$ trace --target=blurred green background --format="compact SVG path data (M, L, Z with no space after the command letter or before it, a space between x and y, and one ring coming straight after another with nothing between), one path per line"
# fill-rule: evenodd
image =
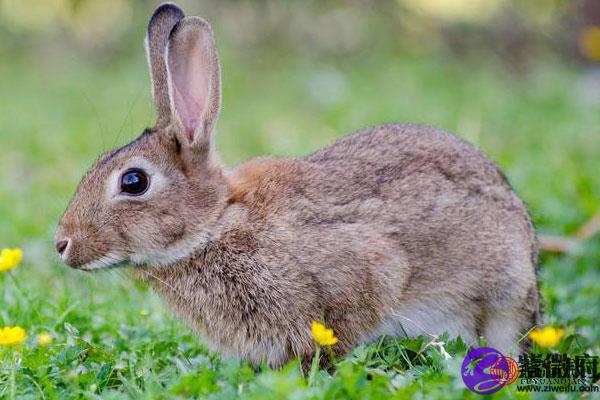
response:
M502 166L514 188L528 204L540 233L569 234L600 209L600 2L593 0L511 0L282 1L179 1L187 14L206 16L212 23L221 57L224 101L217 136L218 151L229 166L261 154L300 156L324 146L340 136L370 125L393 122L422 123L444 128L479 146ZM177 356L188 345L207 355L201 344L165 312L151 292L113 272L90 275L64 268L56 258L52 239L55 226L82 174L102 151L126 143L154 122L143 41L147 19L158 2L123 0L0 0L0 247L22 247L26 253L23 265L13 272L15 279L0 275L0 325L23 325L34 338L35 332L48 331L56 338L54 347L44 352L29 343L20 366L4 367L0 377L12 395L37 393L33 381L45 389L44 380L75 397L102 393L100 381L92 383L80 378L94 369L81 370L84 361L57 362L55 358L73 344L74 333L64 329L63 322L71 323L89 343L96 343L108 355L108 376L114 377L129 351L140 359ZM542 257L540 276L546 321L566 327L582 346L598 352L600 239L593 239L566 255ZM185 373L175 366L171 375L160 377L159 397L180 383ZM148 395L148 387L133 379L130 386ZM125 377L113 385L118 394L127 386ZM168 343L158 351L153 347L160 336ZM168 367L147 360L153 371ZM458 397L465 388L453 385ZM198 363L190 371L198 376Z

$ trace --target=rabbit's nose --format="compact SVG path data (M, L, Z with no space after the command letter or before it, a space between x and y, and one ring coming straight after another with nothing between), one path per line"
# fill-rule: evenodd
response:
M56 242L56 249L60 256L62 256L66 249L69 243L69 242L68 238L67 240L61 240Z

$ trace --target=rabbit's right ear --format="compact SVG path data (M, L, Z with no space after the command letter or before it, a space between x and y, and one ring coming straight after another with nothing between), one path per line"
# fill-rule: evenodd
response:
M166 57L170 99L173 118L180 126L179 132L187 145L213 149L213 134L221 103L221 90L220 67L211 26L207 21L199 17L185 17L175 27L171 33L168 41Z
M170 121L171 115L168 78L165 54L170 33L178 22L184 18L184 13L179 7L172 3L163 3L157 7L149 21L145 43L152 84L152 96L155 104L157 116L156 127L167 125Z

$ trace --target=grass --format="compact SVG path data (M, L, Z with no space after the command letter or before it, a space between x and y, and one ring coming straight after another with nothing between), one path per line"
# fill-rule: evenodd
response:
M440 338L453 359L445 360L439 347L428 338L385 340L358 349L337 362L334 374L319 369L308 382L294 363L279 371L259 368L210 352L197 337L165 310L151 290L124 277L120 271L86 274L64 268L53 253L52 232L81 175L101 150L128 142L153 121L144 56L139 46L117 62L96 63L73 51L40 59L33 55L16 56L0 65L0 199L0 247L21 246L25 252L24 263L12 272L0 274L0 325L21 325L30 337L20 347L0 348L0 398L267 398L322 399L345 398L477 398L462 384L459 369L466 348L459 339ZM537 63L527 75L515 76L504 71L491 56L459 60L446 55L422 52L401 52L384 49L369 57L338 56L318 58L301 51L277 52L264 49L241 51L226 46L222 49L224 106L219 124L218 149L229 166L258 154L303 155L353 130L385 122L427 123L450 130L483 148L503 168L517 192L527 201L539 231L568 234L598 209L600 194L600 113L597 105L582 102L577 90L583 71L551 59ZM542 256L539 274L545 322L565 327L568 334L559 351L600 353L600 269L600 238L593 239L566 256ZM517 394L514 384L492 398L529 398L528 394ZM55 340L47 346L39 346L35 335L48 331Z

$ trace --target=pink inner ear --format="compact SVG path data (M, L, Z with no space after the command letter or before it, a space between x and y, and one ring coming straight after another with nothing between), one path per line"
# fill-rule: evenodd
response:
M199 38L188 38L187 46L179 46L175 49L176 53L171 61L175 109L186 131L186 135L190 143L194 141L199 126L204 117L206 109L208 94L208 85L209 75L207 69L203 64L203 54L201 42L198 44Z
M184 126L186 132L186 136L190 144L194 141L195 136L195 132L198 126L199 122L199 118L193 118L190 116L202 111L198 111L199 107L196 106L188 108L188 102L184 101L184 97L176 86L174 86L175 106L178 114ZM190 99L190 102L193 102L193 99Z

